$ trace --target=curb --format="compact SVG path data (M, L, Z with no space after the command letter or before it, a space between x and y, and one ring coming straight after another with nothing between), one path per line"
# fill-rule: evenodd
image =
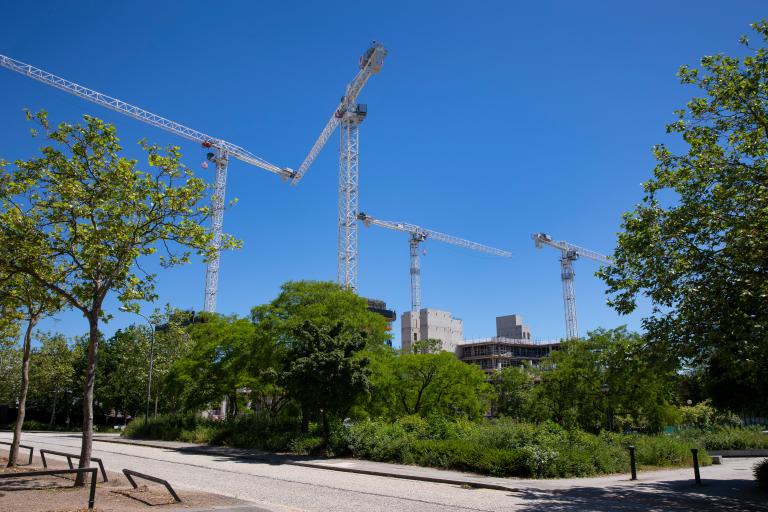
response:
M248 453L241 455L241 458L258 460L271 463L278 462L282 464L307 468L393 478L470 487L511 492L518 491L514 487L476 481L415 475L363 469L342 467L285 459L279 459L267 453L261 455ZM103 442L136 446L141 446L176 451L196 452L206 454L231 455L223 453L214 446L209 445L195 446L184 448L175 448L149 442L133 442L122 439L106 439L94 438L94 442Z

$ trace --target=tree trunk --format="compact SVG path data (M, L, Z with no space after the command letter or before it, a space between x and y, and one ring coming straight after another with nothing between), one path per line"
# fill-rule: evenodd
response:
M323 431L324 442L326 451L330 451L330 424L329 420L328 415L324 408L321 412Z
M19 447L21 440L22 427L25 417L26 401L29 384L29 364L31 352L31 341L33 329L38 320L39 316L32 313L29 317L26 331L24 337L22 366L21 385L18 408L18 413L14 430L13 439L9 454L7 467L15 467L17 463Z
M93 432L93 404L97 357L99 340L98 319L98 311L89 314L89 331L88 362L85 380L83 390L83 401L82 405L83 415L83 425L82 442L80 455L79 468L85 468L90 467L90 462L92 450ZM79 473L76 478L75 482L75 486L84 486L85 480L85 473Z
M301 429L301 433L307 433L309 429L309 424L310 418L309 407L303 404L302 405L302 410Z
M57 401L58 391L54 391L51 416L49 424L50 427L54 427L53 426L55 422L56 404Z

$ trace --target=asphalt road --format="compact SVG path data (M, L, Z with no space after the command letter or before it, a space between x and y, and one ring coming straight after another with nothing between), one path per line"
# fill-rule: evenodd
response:
M592 510L599 511L672 510L768 510L762 503L766 498L755 490L749 469L754 461L730 462L702 474L708 485L698 488L693 486L685 471L668 471L639 482L629 482L619 477L584 480L576 479L527 483L514 492L480 489L467 489L458 486L356 474L238 459L224 456L185 453L157 448L98 442L94 443L93 456L101 457L107 469L117 472L127 468L167 479L175 487L193 489L226 495L249 501L270 510L329 511L378 511L387 512L410 511L530 511L537 510L560 511ZM42 433L25 433L22 441L35 447L77 453L80 445L79 436L74 434ZM2 431L0 440L10 440L10 434Z

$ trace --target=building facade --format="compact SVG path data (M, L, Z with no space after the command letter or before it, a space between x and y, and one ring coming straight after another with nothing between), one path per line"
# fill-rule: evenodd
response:
M496 317L496 328L497 332L495 337L476 340L466 341L458 345L456 349L456 354L459 359L470 364L475 364L488 373L503 369L509 366L517 366L525 364L537 365L540 360L550 355L551 351L560 347L558 342L533 342L529 327L524 324L521 315L514 314L505 316Z
M411 352L413 342L428 339L439 339L442 343L442 349L449 352L455 353L457 348L463 341L463 323L461 319L453 318L450 312L427 308L423 308L416 314L408 312L401 314L401 346L404 353Z

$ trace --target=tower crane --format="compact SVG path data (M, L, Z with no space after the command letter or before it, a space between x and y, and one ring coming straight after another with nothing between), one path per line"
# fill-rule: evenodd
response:
M373 225L410 234L409 235L411 288L411 310L414 314L421 309L421 278L418 245L428 239L432 239L473 250L508 258L512 256L510 252L488 246L414 225L402 222L395 222L376 219L362 212L357 216L366 227Z
M577 246L565 241L554 241L550 235L543 233L534 233L532 237L536 248L541 248L545 245L561 250L561 276L563 288L563 297L565 313L566 339L574 339L579 337L577 320L574 281L575 272L573 268L573 262L582 257L601 263L608 263L609 261L605 255Z
M345 94L330 119L293 177L292 184L298 183L307 171L332 135L338 125L342 124L339 151L338 222L337 270L337 281L345 287L354 290L357 286L358 252L357 219L358 205L358 127L367 115L367 105L356 103L357 98L365 84L372 75L380 71L387 52L382 44L374 41L367 51L360 57L359 70L352 82L348 84Z
M0 54L0 65L6 68L91 102L198 143L211 151L207 153L207 160L213 163L216 168L212 199L210 228L213 246L217 249L208 262L206 272L204 311L215 312L216 306L220 262L218 249L222 236L226 179L229 158L233 157L246 163L276 174L284 179L293 179L297 173L289 168L281 168L266 161L241 147L185 126L123 101L83 86L33 66Z

